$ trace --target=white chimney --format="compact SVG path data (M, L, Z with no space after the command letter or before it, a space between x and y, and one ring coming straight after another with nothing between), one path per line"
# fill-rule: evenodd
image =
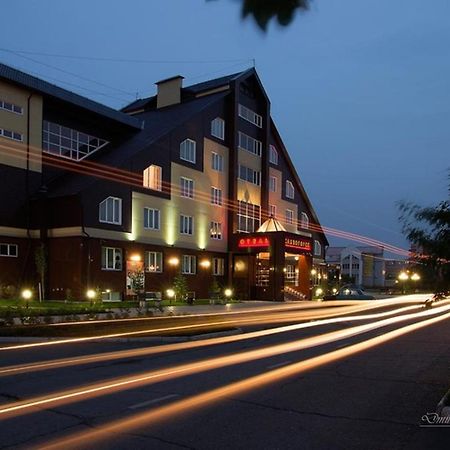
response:
M181 95L182 81L185 77L178 75L173 77L156 82L157 88L157 108L160 108L180 103L181 101Z

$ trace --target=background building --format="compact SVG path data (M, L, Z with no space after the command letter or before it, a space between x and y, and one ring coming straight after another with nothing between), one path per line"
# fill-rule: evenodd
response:
M270 115L270 102L254 69L187 87L182 86L183 77L179 76L157 82L157 95L135 101L119 112L7 66L0 64L0 173L2 177L0 211L0 284L20 287L27 283L35 285L37 281L35 258L37 248L43 249L46 256L45 295L51 298L82 297L87 288L98 288L110 298L119 299L131 294L135 272L143 272L144 290L164 292L179 272L186 276L190 289L199 297L207 297L212 284L232 285L240 298L284 299L286 284L299 296L309 297L309 274L314 265L322 265L327 241L314 210ZM287 234L282 242L269 230L262 236L270 243L261 247L243 246L240 238L252 236L269 217L277 218ZM273 247L274 242L281 242L293 251L282 252ZM275 291L266 288L276 285Z

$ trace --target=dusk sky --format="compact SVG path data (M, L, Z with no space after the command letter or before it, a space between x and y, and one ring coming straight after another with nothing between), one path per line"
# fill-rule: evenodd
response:
M405 198L428 206L447 197L447 174L450 167L450 31L450 2L446 0L378 0L314 0L309 12L297 15L291 26L284 28L272 23L264 35L250 19L241 21L240 2L231 0L128 0L57 1L53 0L16 0L2 5L2 25L0 33L0 61L118 109L138 97L154 95L156 81L177 74L183 75L187 85L246 69L256 61L256 68L271 100L272 114L306 189L323 225L360 234L406 248L407 244L401 233L396 202ZM343 244L329 235L330 244Z

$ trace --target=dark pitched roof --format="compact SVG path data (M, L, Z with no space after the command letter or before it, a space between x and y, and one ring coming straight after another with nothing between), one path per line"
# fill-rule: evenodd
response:
M45 81L4 64L0 63L0 78L2 78L43 94L72 104L117 122L137 129L141 129L141 121L109 107L84 97Z
M103 152L94 155L89 160L108 166L122 168L125 162L162 137L181 125L191 117L199 113L220 99L227 95L226 91L208 96L197 98L187 102L156 110L154 110L139 114L139 119L145 120L145 125L144 129L119 146L110 148L105 147ZM49 197L56 197L77 194L90 186L98 180L94 177L81 175L74 173L68 173L54 181L49 187ZM82 167L82 161L79 166Z

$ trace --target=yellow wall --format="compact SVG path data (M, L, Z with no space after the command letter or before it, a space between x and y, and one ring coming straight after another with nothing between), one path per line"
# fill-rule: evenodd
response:
M225 203L228 193L227 169L228 165L228 148L205 138L204 143L204 173L173 162L171 168L172 192L171 199L167 200L143 193L133 192L132 209L132 239L141 242L196 249L206 248L207 250L225 252L227 248L227 209ZM143 207L159 209L161 217L160 230L158 231L144 229ZM194 216L194 235L180 235L179 230L180 214ZM180 177L185 177L194 180L194 199L180 197ZM224 171L220 173L211 169L211 158L212 152L220 154L224 157ZM210 221L216 221L222 223L222 240L216 240L210 239ZM222 189L223 206L211 205L211 186Z
M34 93L30 101L30 111L28 112L27 105L30 92L24 89L9 84L0 80L0 100L13 103L23 108L23 115L0 109L0 128L9 130L23 134L23 142L21 143L4 137L0 137L0 163L11 166L21 168L27 168L27 125L28 113L30 113L30 157L29 166L31 171L41 172L42 136L42 97Z

